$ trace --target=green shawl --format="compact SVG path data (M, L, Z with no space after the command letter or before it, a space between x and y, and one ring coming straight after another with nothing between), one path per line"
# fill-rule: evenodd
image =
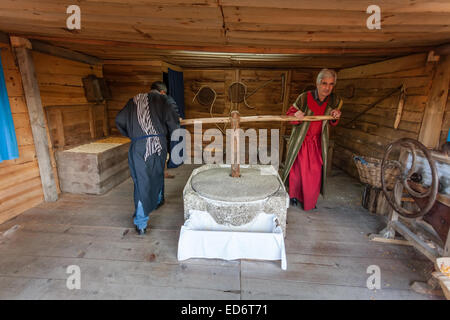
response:
M290 136L284 169L281 173L282 182L285 182L294 163L310 125L309 120L297 125L294 125ZM322 129L321 144L323 164L322 173L321 194L325 195L327 164L327 160L329 140L329 125L328 120L324 120L322 124ZM307 92L304 92L297 97L294 105L300 110L305 113L305 116L311 116L315 114L307 106ZM333 93L329 96L329 100L324 115L329 115L331 110L339 108L337 106L342 106L343 100Z

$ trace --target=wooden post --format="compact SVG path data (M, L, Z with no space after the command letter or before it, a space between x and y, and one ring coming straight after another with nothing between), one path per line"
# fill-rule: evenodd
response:
M91 139L95 139L96 138L96 134L95 117L95 106L91 104L88 105L89 120L89 124Z
M289 107L290 86L292 77L292 70L288 70L285 75L285 81L283 91L284 95L283 100L282 115L285 115ZM282 163L284 159L283 158L285 146L285 142L284 137L286 130L286 124L282 121L281 126L279 141L280 145L279 159L280 159L279 163Z
M373 234L369 235L369 240L373 240L380 237L389 239L393 239L395 238L397 222L399 221L399 216L397 212L390 206L388 213L387 226L377 234ZM397 183L394 187L393 194L394 199L401 199L403 192L403 185L397 185ZM408 153L405 149L401 149L398 161L403 164L405 164L408 158Z
M240 71L239 69L235 69L234 78L234 82L240 82ZM232 106L233 109L231 110L239 110L239 102L235 102Z
M232 141L231 143L235 146L231 149L233 150L231 164L231 176L235 178L241 177L240 176L240 160L239 156L240 156L239 152L240 152L239 148L240 148L239 134L238 130L240 127L240 116L238 111L232 111L231 116L231 124L233 132Z
M109 135L109 129L108 110L107 105L108 104L104 103L103 108L103 133L105 137L108 137Z
M9 43L10 43L8 34L5 33L0 31L0 48L9 48Z
M334 140L330 139L329 140L328 152L327 159L327 170L326 175L329 176L331 175L332 167L332 163L334 148Z
M28 40L23 38L11 37L11 43L14 48L19 66L30 120L35 148L39 166L40 174L45 201L49 202L58 200L58 195L53 171L51 161L43 108L38 83L36 76L33 60L31 53L31 44Z
M55 110L56 120L56 128L58 144L58 148L63 149L63 148L65 145L64 125L63 124L63 117L61 109L57 109Z
M444 256L446 257L450 257L450 231L449 231L444 249Z
M445 56L441 56L437 65L432 82L431 88L424 114L418 140L427 147L432 148L438 148L439 141L443 119L447 101L450 76L450 55Z

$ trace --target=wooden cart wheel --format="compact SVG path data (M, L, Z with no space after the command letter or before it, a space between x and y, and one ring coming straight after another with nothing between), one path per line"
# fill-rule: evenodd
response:
M416 140L408 138L403 138L392 143L387 146L381 166L381 180L383 192L388 202L394 210L404 217L409 218L414 218L421 217L428 213L433 206L436 200L438 189L438 176L436 166L428 149L422 144ZM430 188L423 188L423 193L411 188L412 177L416 172L416 150L420 150L425 156L431 169L432 182ZM408 152L412 158L411 168L407 169L405 163L398 163L400 174L395 177L394 188L394 192L388 192L388 183L386 180L386 165L388 162L389 156L396 151ZM402 194L404 190L414 198L428 198L427 204L412 210L401 207Z

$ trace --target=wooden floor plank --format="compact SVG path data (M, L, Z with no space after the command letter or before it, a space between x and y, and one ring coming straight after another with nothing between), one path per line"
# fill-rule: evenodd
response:
M0 287L9 289L0 292L0 299L29 300L43 299L56 300L67 300L71 299L82 300L132 300L179 300L183 299L204 300L208 299L223 300L238 300L241 296L233 292L226 292L201 288L186 288L181 286L173 287L161 287L155 286L151 287L142 285L116 284L93 282L88 282L79 290L68 290L66 284L66 280L61 280L34 278L6 277L0 276Z
M182 193L186 182L195 166L184 165L169 171L175 178L165 180L165 205L150 214L150 231L142 237L136 235L132 220L134 209L132 180L128 179L104 195L63 194L56 203L43 203L0 225L0 289L0 299L269 299L439 299L435 296L419 295L409 288L411 281L426 281L431 262L413 248L369 241L367 234L379 232L385 225L383 218L369 213L361 207L362 184L336 169L329 180L329 191L326 198L320 197L315 211L306 212L294 206L288 209L287 237L285 241L288 266L286 271L281 270L280 261L226 261L218 259L199 259L177 260L177 250L180 227L184 222ZM83 275L82 290L68 290L66 286L67 275L64 269L71 264L79 265ZM368 277L366 270L369 265L378 265L381 270L382 288L372 292L364 285Z
M308 283L289 281L259 279L243 278L241 291L243 300L264 300L268 299L283 300L388 300L392 299L397 300L408 300L439 299L439 297L418 294L410 290L394 290L390 289L374 290L370 290L366 288L358 287L330 285L326 284Z
M425 274L430 272L428 261L418 261L409 259L371 258L355 258L320 256L297 254L290 254L287 256L288 264L288 269L283 272L279 271L280 266L272 262L242 261L242 278L247 280L250 284L251 279L288 281L326 285L347 286L366 288L366 282L371 274L367 274L367 267L375 265L380 268L381 278L381 290L390 289L409 290L410 284L414 281L427 281Z
M210 294L224 298L233 298L230 292L234 293L235 299L240 286L239 271L239 265L231 266L219 266L188 264L184 263L176 264L171 264L144 262L135 262L111 260L96 260L81 258L67 258L39 257L19 255L4 255L0 263L0 277L35 278L66 281L69 276L66 272L69 265L79 265L81 278L80 283L82 287L96 289L100 291L106 286L120 286L125 288L138 287L147 288L146 293L141 298L158 299L158 292L161 288L166 290L172 288L172 292L176 287L195 290L204 289L203 298ZM127 298L125 294L120 298Z

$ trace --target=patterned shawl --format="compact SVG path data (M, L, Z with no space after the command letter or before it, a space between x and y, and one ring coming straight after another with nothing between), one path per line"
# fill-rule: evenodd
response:
M147 160L148 157L156 152L160 155L162 149L160 139L153 125L149 109L150 107L147 93L141 93L134 96L133 100L137 107L137 114L139 125L146 135L155 135L157 136L147 137L146 140L146 150L144 160Z

